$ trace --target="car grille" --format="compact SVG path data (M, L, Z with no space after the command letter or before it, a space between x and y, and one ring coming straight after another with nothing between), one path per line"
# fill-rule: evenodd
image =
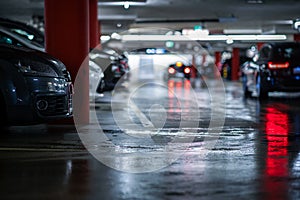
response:
M48 116L63 115L68 113L68 104L69 104L68 100L67 95L60 95L58 96L38 96L36 99L36 107L40 114L44 116ZM43 104L40 103L43 102Z
M71 76L68 70L63 70L62 73L63 71L63 75L65 79L67 82L71 82Z

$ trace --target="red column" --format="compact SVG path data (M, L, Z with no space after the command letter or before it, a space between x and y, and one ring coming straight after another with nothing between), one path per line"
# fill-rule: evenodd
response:
M294 41L295 41L299 42L300 40L300 34L294 34Z
M214 71L215 77L219 77L220 76L221 66L221 52L215 52L215 64Z
M239 78L239 74L238 76L239 71L240 63L239 49L237 48L233 48L232 57L231 75L232 80L235 81L233 80L238 80Z
M85 0L44 0L45 8L45 30L46 52L61 60L70 72L73 81L77 80L74 84L75 88L75 92L73 100L74 112L74 118L76 113L80 113L80 119L83 124L89 121L89 79L88 60L85 59L89 51L89 2Z
M98 10L97 1L99 0L89 0L89 24L90 30L89 28L90 35L89 33L90 39L90 48L92 49L96 47L99 44L100 40L99 26L98 19Z
M217 67L220 63L221 59L221 52L215 52L215 64Z
M257 50L260 50L264 43L263 42L259 42L255 45L257 46Z

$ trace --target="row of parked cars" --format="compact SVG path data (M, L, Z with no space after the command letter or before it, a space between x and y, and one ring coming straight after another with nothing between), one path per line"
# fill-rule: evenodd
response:
M257 96L261 100L268 98L269 92L300 92L300 42L278 42L276 43L267 43L263 45L258 53L254 56L253 60L246 62L242 64L241 68L243 87L244 97Z
M91 50L89 54L89 58L90 76L89 78L90 82L90 101L95 101L100 94L101 97L103 93L107 91L111 91L115 88L116 84L120 81L125 81L129 79L129 74L130 68L128 62L128 56L124 53L120 54L115 51L111 49L100 50L96 48Z
M52 120L72 117L72 102L73 86L71 78L66 66L61 61L45 52L45 47L44 34L35 28L23 23L2 18L0 21L0 72L1 80L0 89L0 126L43 123ZM128 61L125 55L97 50L92 50L89 55L90 79L90 97L92 98L105 91L113 90L115 85L122 76L129 71Z

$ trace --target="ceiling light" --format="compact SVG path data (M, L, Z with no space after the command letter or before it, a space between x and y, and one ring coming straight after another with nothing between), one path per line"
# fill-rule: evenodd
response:
M119 14L121 15L102 15L100 12L100 16L99 14L98 19L102 21L107 20L119 20L117 21L124 20L130 20L134 21L137 17L136 15L126 15L126 16Z
M300 20L298 19L294 21L293 25L294 29L298 30L299 32L300 30Z
M129 9L130 5L131 4L127 1L125 1L123 5L124 7L124 9Z
M227 44L233 44L234 42L232 38L228 38L226 41Z
M286 40L288 36L284 35L217 35L197 36L193 36L173 35L122 35L121 37L123 41L224 41L231 40L236 41L234 40L243 41L265 41L272 40L270 41L281 40Z
M182 35L193 36L200 36L198 37L202 36L206 36L209 35L209 30L205 29L198 30L190 29L182 29Z
M261 4L265 2L262 0L246 0L246 3L251 4Z
M148 0L98 0L98 5L103 6L124 6L125 2L127 2L131 5L130 6L134 5L135 6L143 5L148 2L146 1Z
M116 39L117 40L121 39L121 36L117 33L115 32L111 34L111 39Z
M260 29L224 29L223 32L225 34L250 34L248 33L253 34L261 34L262 32L262 30Z
M106 35L101 35L100 40L102 41L106 41L110 40L110 36Z

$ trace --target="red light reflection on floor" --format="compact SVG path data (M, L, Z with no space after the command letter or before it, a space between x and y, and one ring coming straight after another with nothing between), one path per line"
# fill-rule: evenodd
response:
M179 81L172 80L168 80L168 90L169 108L168 113L181 113L182 111L186 106L189 107L189 102L184 100L185 104L181 104L182 102L181 98L186 97L184 98L189 99L190 95L191 86L189 80Z
M266 195L264 199L286 199L288 192L288 187L286 182L282 181L278 178L287 176L289 172L288 167L288 153L287 149L288 145L288 134L289 130L288 123L288 117L287 113L284 113L273 107L268 107L266 110L266 122L265 127L267 143L267 150L264 182Z

